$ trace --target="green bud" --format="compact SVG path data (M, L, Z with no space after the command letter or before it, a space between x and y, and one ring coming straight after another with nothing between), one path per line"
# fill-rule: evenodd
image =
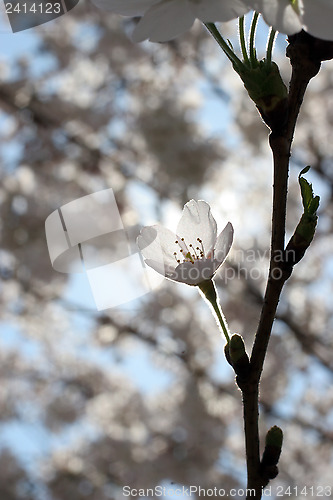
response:
M236 363L245 355L246 355L245 347L243 339L239 334L233 334L230 340L229 347L229 352L232 363Z
M267 433L266 436L266 446L274 446L280 449L282 448L283 438L283 431L279 427L275 425L275 426L271 427Z
M264 106L269 97L271 100L271 104L266 110L271 110L274 105L274 102L287 98L288 93L285 85L281 77L277 64L273 62L268 63L264 60L258 62L258 64L255 68L251 68L243 66L239 71L240 76L252 100L257 104L263 104Z
M261 470L263 475L268 479L273 478L272 473L276 473L276 467L278 463L280 456L282 448L283 438L283 433L281 429L277 426L273 426L267 433L266 438L266 444L261 463Z
M287 117L288 97L288 91L281 77L278 66L273 62L268 62L263 60L258 62L257 66L253 68L245 65L236 69L238 72L250 97L255 103L264 121L272 128L281 127L285 122Z
M300 186L303 206L304 210L304 214L308 215L310 219L312 215L315 219L317 210L319 206L320 196L314 196L312 184L307 181L302 175L308 172L311 166L306 166L300 173L298 177L299 182Z
M228 353L229 351L229 355L230 363L233 367L237 376L238 385L239 384L246 381L249 373L250 365L248 356L246 352L244 342L242 337L238 334L233 334L230 339Z
M303 206L304 212L296 229L294 235L294 246L301 248L307 248L313 239L317 222L317 211L319 206L320 196L314 196L312 185L302 175L308 172L311 166L306 166L300 173L298 178L300 186Z
M317 223L317 216L313 217L313 216L309 217L307 214L303 214L293 236L293 243L295 248L302 249L306 249L310 244L314 236Z
M298 178L301 192L303 208L303 213L294 233L289 242L286 249L286 263L288 263L291 268L302 259L314 236L318 219L317 214L318 206L319 208L320 197L314 195L312 185L302 175L308 172L311 167L307 166L300 173Z

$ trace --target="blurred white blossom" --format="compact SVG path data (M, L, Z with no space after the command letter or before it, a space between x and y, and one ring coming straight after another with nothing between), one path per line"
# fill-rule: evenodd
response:
M333 18L333 0L248 0L248 4L255 10L261 13L268 24L278 31L289 35L297 33L303 29L312 35L316 37L328 40L333 40L333 32L332 28Z
M138 42L148 39L153 42L164 42L175 38L186 31L191 28L196 18L204 22L219 22L228 21L243 15L250 10L242 0L95 0L95 3L101 8L112 11L125 16L140 16L141 18L133 34L133 41Z

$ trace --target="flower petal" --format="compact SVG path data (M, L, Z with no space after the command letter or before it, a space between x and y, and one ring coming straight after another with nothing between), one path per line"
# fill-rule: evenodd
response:
M145 259L149 259L157 261L166 266L170 266L173 270L177 266L177 262L173 253L179 249L175 243L177 237L172 231L159 225L158 225L144 227L141 231L137 239L137 244L141 252Z
M211 279L215 272L218 267L214 261L210 260L198 260L193 263L189 262L184 262L178 265L175 270L175 276L171 278L176 281L184 283L190 285L197 285L202 282Z
M201 251L201 245L198 241L198 238L202 240L203 250L206 257L213 248L216 240L217 228L216 222L213 216L212 217L210 206L205 201L199 200L200 201L190 200L184 207L183 213L177 228L177 238L184 238L184 241L188 248L191 243L194 248L199 247Z
M214 253L214 259L219 263L218 267L223 263L227 256L230 250L233 240L233 236L234 232L232 224L229 221L228 223L218 237L216 241Z
M188 4L188 0L163 0L150 8L141 19L133 33L132 37L134 42L139 42L148 39L153 42L165 42L175 38L192 27L195 18Z
M192 5L196 17L205 22L219 22L228 21L237 17L242 16L248 12L251 9L245 5L241 0L202 0Z
M177 275L174 268L167 265L158 261L156 261L152 259L146 259L145 262L146 264L160 274L166 277L167 278L174 280L176 279Z
M315 3L314 0L303 0L304 7L303 20L304 28L307 32L316 37L327 40L333 40L333 0L317 0Z
M267 24L279 32L291 35L296 33L302 30L302 24L300 15L291 4L290 0L247 0L247 3L256 11L261 13Z
M144 14L149 8L160 0L93 0L94 4L104 10L114 12L126 16L140 16Z

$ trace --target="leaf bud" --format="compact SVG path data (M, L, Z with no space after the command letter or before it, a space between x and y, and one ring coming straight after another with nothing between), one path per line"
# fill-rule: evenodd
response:
M238 72L250 97L255 103L265 123L273 130L282 129L286 122L288 107L288 94L287 89L281 77L277 64L273 62L267 62L265 59L259 62L255 68L243 66Z
M243 339L240 335L235 333L231 336L229 344L229 354L231 363L237 375L242 379L246 378L248 374L250 365L248 356L246 352L244 343Z
M273 426L267 433L266 438L266 442L265 449L263 454L262 463L263 466L276 466L279 460L282 448L283 438L283 433L281 429L277 426Z

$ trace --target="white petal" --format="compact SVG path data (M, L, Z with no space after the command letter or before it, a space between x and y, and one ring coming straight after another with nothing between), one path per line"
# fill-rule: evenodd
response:
M188 0L162 0L148 10L139 22L132 36L134 42L139 42L148 39L153 42L163 42L174 39L179 35L191 28L195 19L194 15L188 5Z
M303 0L304 7L303 20L304 28L307 32L316 37L327 40L333 40L333 0Z
M294 34L302 30L302 24L300 14L299 12L298 14L291 4L290 0L247 0L247 3L255 10L261 13L264 19L268 25L273 27L276 30L282 33L289 34Z
M160 274L170 279L171 279L175 280L176 275L174 267L171 267L165 264L155 260L151 259L146 259L145 262L146 264Z
M172 279L179 282L185 283L189 285L196 285L206 280L211 279L215 272L219 264L211 260L198 260L193 263L189 262L185 262L178 265L175 270L175 275Z
M178 238L184 238L184 241L188 248L191 243L194 248L199 247L201 250L201 245L198 241L198 238L202 240L205 256L207 256L214 246L216 241L217 227L216 222L211 213L210 206L205 201L199 200L200 201L190 200L184 207L183 213L177 228L177 234Z
M223 263L227 256L230 250L233 240L233 236L234 232L232 224L229 221L228 223L218 237L216 241L214 253L214 259L219 263L219 267Z
M144 227L141 231L137 239L137 244L141 252L145 259L149 259L160 262L162 264L175 268L177 264L174 254L174 252L179 250L175 242L177 238L173 232L159 225Z
M204 22L219 22L228 21L232 19L236 18L245 14L251 9L240 0L201 0L193 4L193 8L195 15L199 19Z
M98 7L104 10L114 12L126 16L140 16L156 3L159 0L93 0L93 3Z

